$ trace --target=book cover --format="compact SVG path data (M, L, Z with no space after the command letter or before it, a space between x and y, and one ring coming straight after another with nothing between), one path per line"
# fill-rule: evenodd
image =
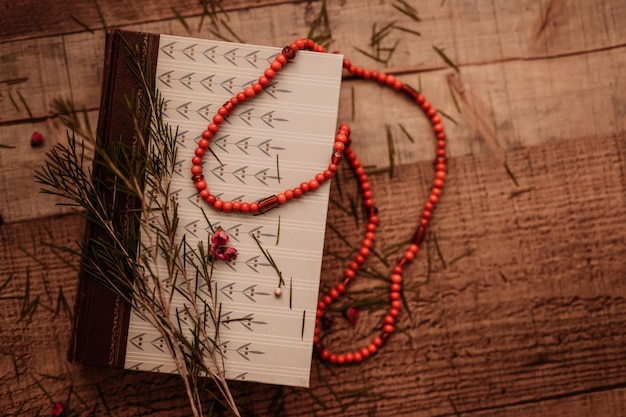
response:
M214 292L220 305L220 351L223 356L227 378L299 386L308 386L330 182L325 182L315 192L258 216L213 211L200 197L191 179L191 160L201 134L219 107L231 97L256 81L281 49L276 48L172 36L112 31L107 36L105 71L98 134L107 141L125 141L132 147L133 137L129 128L126 99L139 93L125 64L122 44L133 45L154 69L154 83L164 98L164 120L177 131L178 156L170 191L179 204L179 233L192 245L208 241L212 228L220 227L229 234L230 242L239 252L236 261L216 263L213 275L216 292L199 285L198 291L208 297ZM327 167L334 142L343 56L301 51L261 94L239 106L227 119L211 142L211 151L204 157L204 174L212 193L225 200L257 201L300 184ZM158 331L102 286L81 273L76 306L76 321L69 358L80 363L159 372L175 372L175 367ZM184 295L174 294L173 302L179 318L184 322L186 311ZM88 239L98 239L98 231L88 228ZM129 201L126 208L131 211L135 203ZM279 286L282 294L278 297L275 291ZM264 252L271 254L271 263Z

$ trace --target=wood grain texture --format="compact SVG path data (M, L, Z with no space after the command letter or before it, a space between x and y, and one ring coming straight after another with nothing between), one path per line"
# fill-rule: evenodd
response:
M386 70L401 74L404 81L421 88L433 104L455 118L457 124L444 120L448 128L451 156L490 152L551 141L624 132L626 124L626 74L619 69L626 65L624 51L626 36L623 27L615 22L626 13L624 2L608 1L596 6L587 1L570 2L551 11L550 36L542 35L541 46L534 41L531 29L545 16L545 11L534 6L516 7L480 2L471 4L449 1L442 7L435 3L417 4L422 21L417 24L388 4L371 1L364 8L362 1L328 2L334 41L332 47L345 52L355 63L379 68L383 66L356 52L355 47L367 50L373 24L380 26L395 21L398 26L420 30L422 37L395 29L384 41L399 44ZM42 131L50 144L65 141L66 133L51 111L51 100L62 98L71 100L78 109L87 109L94 121L99 102L104 42L103 30L77 32L68 29L63 34L6 41L0 51L0 80L27 78L24 83L0 85L0 143L17 147L13 150L0 149L0 165L9 167L0 176L0 211L7 223L63 213L58 207L46 206L36 194L23 194L21 189L38 189L32 180L32 169L41 165L42 150L31 151L28 142L32 130ZM395 165L427 160L432 153L432 141L422 135L427 125L412 105L370 83L351 80L342 87L340 120L354 124L355 140L365 164L383 168L389 165L385 125L390 127L396 152ZM265 44L282 45L307 32L312 19L319 14L320 3L259 2L249 9L235 3L229 14L231 28L245 39ZM188 35L180 21L171 16L171 8L147 2L144 13L130 12L121 20L119 6L108 9L108 3L99 4L103 11L112 14L110 22L132 29ZM434 52L433 45L443 48L462 70L458 75ZM191 28L198 27L201 12L189 10L187 21ZM94 2L76 2L76 11L95 12ZM402 131L400 125L411 131L419 146L414 146ZM210 37L206 29L192 36Z
M358 367L328 368L314 360L310 391L238 382L231 385L245 415L312 416L586 416L625 416L626 408L626 72L626 3L622 1L548 0L540 2L475 0L411 1L422 21L416 23L393 7L395 1L326 0L333 37L332 48L346 53L355 63L395 73L424 92L431 102L458 121L445 120L451 158L446 190L436 213L431 234L407 276L405 294L410 312L402 311L397 332L376 358ZM0 294L0 415L48 415L53 401L68 401L77 411L96 406L97 416L183 416L190 415L178 377L72 366L64 361L71 323L58 296L60 289L72 307L77 273L44 243L70 244L82 236L83 220L38 192L32 175L52 145L65 141L66 131L50 108L54 98L71 99L95 123L99 103L105 27L97 12L97 3L107 26L210 38L207 25L197 31L203 10L198 1L152 1L73 0L69 2L0 0L0 144L14 147L0 150L0 275L0 285L11 278ZM413 105L376 86L348 79L342 88L340 120L352 123L355 149L365 164L382 170L389 166L386 125L391 131L396 152L394 178L383 172L372 179L383 224L375 249L393 260L395 254L386 250L408 237L430 183L433 143L426 122ZM322 1L234 0L228 2L229 26L247 42L280 46L305 33L322 6ZM326 341L334 347L356 346L370 337L382 313L362 310L356 326L350 326L338 311ZM354 188L348 175L334 183L329 222L355 246L359 241L354 218L344 212ZM322 286L333 285L346 265L339 259L352 249L331 229L327 230ZM421 32L421 37L395 28L382 42L382 47L398 46L386 66L361 55L354 47L367 50L374 23L379 30L389 23ZM345 307L364 297L384 302L387 292L381 280L363 279L354 286ZM32 149L27 141L34 130L43 132L47 140L43 148ZM437 45L461 70L456 73L432 48ZM37 296L40 302L31 320L21 314ZM193 32L189 35L171 8L183 15ZM384 272L383 262L374 260L370 266ZM2 81L27 77L16 85ZM84 30L71 15L95 31ZM410 132L414 143L403 133L400 124Z
M408 270L405 293L410 313L403 311L395 335L375 358L357 367L327 368L314 363L311 392L259 384L233 383L240 405L251 415L268 415L275 395L285 401L280 415L362 416L375 409L375 415L453 416L455 407L463 415L593 415L595 400L610 415L621 415L626 369L626 276L626 149L624 136L570 141L568 146L548 144L491 155L458 157L451 161L447 189L437 210L432 232L415 265ZM69 319L39 308L30 324L18 321L20 300L1 300L2 322L2 385L12 386L12 403L5 412L44 410L50 401L33 380L40 380L52 398L62 398L71 385L90 407L105 400L113 415L184 415L185 396L174 377L85 368L65 364L62 353L69 337ZM40 295L43 303L54 305L59 286L70 299L76 274L38 241L68 242L79 234L83 220L69 216L2 226L2 275L14 274L14 279L1 295L23 295L26 283L25 270L30 268L31 296ZM398 168L393 179L383 173L372 178L383 224L376 249L385 254L385 248L407 238L411 233L407 225L419 215L419 202L430 182L431 168L429 162ZM357 326L349 326L338 312L327 339L329 345L346 349L370 338L382 313L362 311ZM338 256L348 255L352 249L328 229L322 286L333 285L344 265ZM353 218L335 206L329 212L329 222L356 246L359 238ZM355 298L348 305L365 296L385 299L386 290L379 280L363 278L353 289ZM350 178L342 178L342 193L333 185L333 200L349 199ZM520 185L516 187L504 168L504 161ZM368 266L386 271L379 260ZM42 262L37 264L26 252L35 254ZM23 242L24 252L13 244Z

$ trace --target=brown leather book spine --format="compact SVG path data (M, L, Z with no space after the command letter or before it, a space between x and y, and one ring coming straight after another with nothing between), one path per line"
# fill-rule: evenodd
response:
M106 44L102 91L97 132L98 140L110 156L117 149L125 149L129 162L133 164L132 155L143 150L138 144L133 125L132 114L128 106L128 100L141 100L145 98L140 87L131 73L129 64L133 58L128 53L133 50L150 70L153 78L158 56L159 35L115 30L108 30L106 37ZM88 365L114 367L124 367L130 310L130 306L81 267L75 305L74 324L68 352L68 360ZM128 231L129 235L137 235L139 226L136 211L139 204L136 198L128 196L117 197L115 207L111 195L105 195L112 189L106 186L115 182L115 177L109 169L104 169L102 155L96 152L92 174L98 180L107 202L120 218L122 230ZM106 239L106 235L97 225L88 222L85 237L85 247ZM136 248L126 248L133 252Z

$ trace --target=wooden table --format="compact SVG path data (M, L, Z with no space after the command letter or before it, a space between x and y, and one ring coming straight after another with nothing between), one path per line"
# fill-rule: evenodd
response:
M217 37L280 46L310 32L332 36L331 49L340 50L357 63L392 73L421 90L446 116L450 157L446 188L424 247L405 278L407 304L398 321L398 329L377 357L358 366L327 367L314 360L310 390L236 382L231 386L245 415L402 416L626 416L626 2L619 0L470 1L462 0L421 1L337 0L318 1L252 0L223 1L224 12L212 13L216 1L206 2L209 17L197 0L116 2L112 0L0 1L0 6L0 144L12 147L0 149L0 345L0 409L3 415L49 415L53 402L62 401L78 412L96 406L97 415L189 416L182 387L176 377L90 368L66 363L65 356L70 330L70 313L76 285L75 259L68 264L55 254L55 245L73 245L83 232L82 220L49 196L40 194L32 176L54 143L66 140L66 128L53 111L52 100L66 99L95 124L99 104L105 26L208 38ZM380 172L374 177L383 227L376 248L385 253L385 248L411 236L406 226L416 220L432 174L433 141L423 119L410 104L371 84L347 79L342 91L340 119L352 123L356 149L366 164ZM332 285L343 268L335 254L348 255L351 249L329 229L322 286ZM370 336L381 312L363 312L356 326L330 332L337 347ZM328 220L358 246L353 219L333 204ZM386 299L379 283L363 278L361 296ZM37 130L47 139L43 148L30 148L30 136ZM358 51L377 54L371 40L380 47L378 62Z

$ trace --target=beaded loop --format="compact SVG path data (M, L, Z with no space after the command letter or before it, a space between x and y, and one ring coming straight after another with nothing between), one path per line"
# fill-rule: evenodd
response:
M316 190L324 182L333 177L343 158L343 152L350 146L349 129L344 125L340 126L334 142L329 165L325 171L315 174L313 178L292 189L288 189L280 193L266 197L254 202L226 201L219 198L210 192L203 174L203 158L210 145L210 141L219 130L220 126L239 104L254 97L270 84L269 80L275 77L287 63L289 59L293 59L300 48L318 52L325 52L321 46L308 39L301 39L283 48L282 52L275 57L258 81L245 88L223 104L212 118L212 122L208 124L207 129L203 131L192 159L191 178L200 196L213 209L224 212L233 212L257 214L263 214L274 208L286 203L293 198L299 198L305 193Z
M202 173L203 157L210 145L210 141L219 130L220 126L239 104L258 95L282 69L301 50L326 52L324 48L309 39L299 39L289 45L285 46L255 83L245 88L222 105L204 131L192 158L192 179L200 195L208 205L219 211L261 214L319 188L320 184L333 177L345 156L357 178L368 217L364 235L359 250L344 272L342 280L321 297L317 306L314 339L314 347L321 359L337 365L359 363L376 354L395 329L395 323L402 306L402 286L404 269L416 257L444 186L447 168L446 147L446 136L441 118L436 110L419 91L397 79L394 75L370 70L353 65L349 59L344 58L343 68L355 77L373 81L402 93L417 104L430 121L436 140L436 155L434 163L434 175L430 194L424 204L418 224L410 243L393 268L390 278L389 307L380 327L380 334L374 337L371 342L357 350L343 353L334 353L323 346L321 339L323 317L327 308L344 293L371 252L379 221L369 178L351 146L350 129L345 123L339 126L328 167L324 172L318 173L310 180L284 192L268 196L255 202L225 201L210 193L208 186Z

